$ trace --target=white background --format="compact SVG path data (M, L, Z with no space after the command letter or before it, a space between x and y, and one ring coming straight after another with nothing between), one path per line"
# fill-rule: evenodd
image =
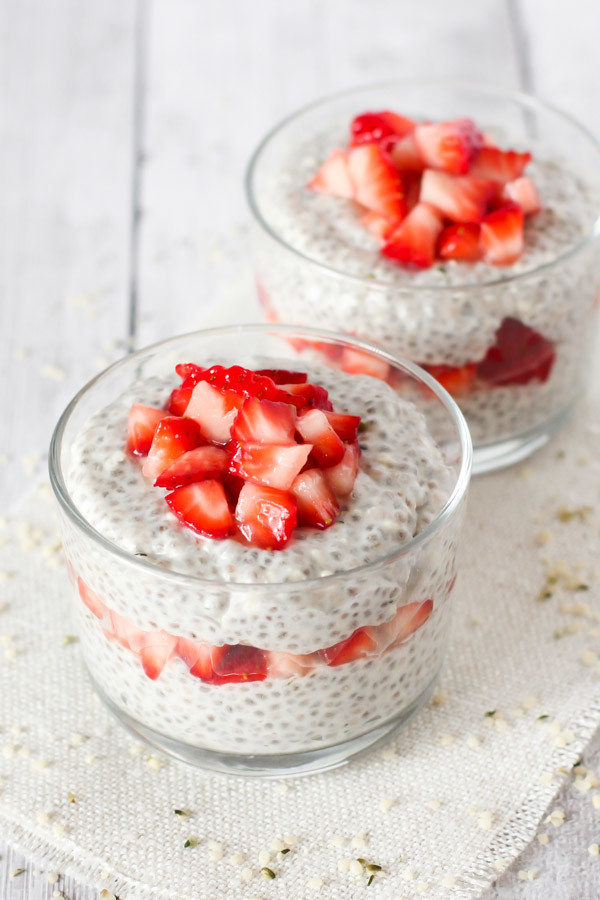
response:
M126 350L227 317L228 296L247 290L249 318L255 315L247 244L248 218L242 190L243 168L256 142L277 120L304 103L338 89L398 76L455 74L529 90L564 107L600 135L600 4L593 0L298 0L91 0L5 0L0 5L0 381L0 486L6 505L19 496L42 466L53 425L70 396L93 374ZM533 848L485 900L599 900L600 859L588 857L587 845L600 839L600 815L571 793L565 800L571 818L546 848ZM0 843L0 898L50 898L54 888L32 870L12 880L7 875L24 860ZM65 881L65 891L72 900L92 900L98 893ZM520 882L515 870L536 866L541 871L535 882Z

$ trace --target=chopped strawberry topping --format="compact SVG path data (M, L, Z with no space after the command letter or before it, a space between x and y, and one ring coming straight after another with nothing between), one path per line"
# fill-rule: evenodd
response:
M297 476L291 487L291 491L297 502L298 524L324 529L333 525L339 513L339 505L327 482L324 473L317 469L310 469Z
M443 170L452 174L463 175L468 172L473 160L483 144L483 137L472 120L466 118L457 120L439 123L418 125L415 130L416 141L427 166Z
M133 404L130 409L128 419L128 431L127 450L137 456L145 456L149 452L158 422L169 414L165 411L137 404Z
M346 446L343 458L337 465L325 469L323 473L331 489L337 496L342 497L349 495L352 491L358 473L360 454L359 444L355 442Z
M174 416L166 416L160 420L156 428L150 449L142 470L145 476L154 479L184 453L199 446L204 443L203 437L199 427L193 420Z
M388 154L378 144L365 144L352 149L349 154L349 170L356 188L354 200L392 222L399 222L405 217L406 206L402 181Z
M351 124L351 147L366 143L380 143L386 149L400 138L414 130L416 124L411 120L391 112L384 111L376 113L365 113L356 117Z
M480 222L485 214L488 202L497 190L496 184L492 181L475 178L471 175L453 176L445 172L428 169L423 174L421 186L420 202L430 204L446 217L458 223Z
M302 384L307 382L307 374L304 372L281 369L263 369L261 370L256 370L256 374L260 376L265 376L271 379L276 385L297 384Z
M254 398L248 398L238 414L231 429L232 437L239 441L245 441L269 444L295 444L296 411L294 407L277 401L261 400Z
M212 648L212 664L215 677L212 683L238 683L250 681L260 681L266 679L268 670L266 654L261 649L241 644L227 645Z
M218 389L210 385L205 381L200 381L194 388L186 412L186 416L197 423L206 439L219 443L225 443L231 438L231 429L243 403L243 398L231 391Z
M403 175L406 173L421 173L426 167L426 163L417 141L414 132L406 136L396 143L390 151L391 159L394 165Z
M503 192L505 199L516 203L521 209L524 215L527 216L537 213L541 208L541 201L537 190L530 178L523 176L505 184Z
M308 189L347 199L352 199L355 193L355 189L349 166L348 153L338 149L333 151L329 157L308 185Z
M400 225L389 237L381 252L387 257L404 264L427 268L433 264L435 257L435 251L438 238L443 226L442 218L435 208L425 203L420 202L411 211L406 218Z
M520 207L513 203L509 203L485 216L481 223L480 241L485 261L491 265L504 266L514 263L522 254L524 241L524 219L523 212Z
M292 383L281 385L282 389L294 396L297 408L301 409L305 407L315 408L327 410L333 410L332 405L328 398L328 393L326 389L319 385L309 383L303 384Z
M313 409L300 414L297 423L297 428L304 441L309 442L312 446L312 454L318 465L324 468L335 465L340 462L344 455L344 444L329 421L324 411Z
M338 436L345 442L350 442L356 440L361 419L357 416L350 415L333 412L325 411L324 414Z
M426 365L425 368L453 397L468 392L472 387L476 377L477 371L477 365L469 363L459 367L454 367L443 365Z
M178 639L164 631L158 632L146 632L144 638L144 644L139 651L142 664L145 673L150 679L155 680L159 677L168 661L175 653Z
M258 443L240 443L232 459L230 469L231 473L239 476L250 482L268 486L284 491L290 488L295 478L306 463L313 446L308 443L289 446L270 445Z
M247 482L241 490L235 512L235 517L238 529L248 542L263 549L277 550L283 548L290 538L297 523L296 501L290 493L268 487Z
M166 501L174 515L189 528L202 535L216 539L224 538L233 531L233 518L230 511L224 487L221 482L213 479L208 479L178 488L166 497Z
M215 478L227 472L230 464L231 454L224 449L209 445L205 445L186 452L177 458L172 464L162 471L155 482L155 486L170 489L210 478Z
M438 255L443 259L453 259L468 262L477 261L481 256L481 250L479 241L480 227L474 223L463 223L447 226L441 233L438 246Z
M334 645L319 652L328 665L334 667L363 658L377 655L378 651L377 643L365 628L359 628L348 638L335 644Z
M385 240L390 233L390 232L394 230L394 224L387 219L371 211L367 211L362 217L362 222L369 231L381 240Z
M545 382L551 373L555 358L555 352L553 344L536 331L517 319L509 317L504 319L496 334L494 345L488 349L485 357L477 366L477 376L496 386L507 385L526 384L534 380Z
M531 158L531 153L519 153L511 150L503 151L494 147L484 146L479 152L470 170L470 174L479 178L492 180L502 183L513 181L521 176Z

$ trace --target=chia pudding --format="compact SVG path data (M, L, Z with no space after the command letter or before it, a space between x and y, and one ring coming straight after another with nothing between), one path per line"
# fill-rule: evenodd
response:
M63 522L63 540L70 576L76 590L83 657L96 684L115 709L144 730L184 746L224 754L269 756L305 753L344 744L408 715L426 699L438 676L447 644L450 594L454 585L456 544L462 518L462 503L435 528L454 488L455 476L417 408L380 379L350 374L302 358L309 384L326 389L333 422L360 419L359 458L350 492L338 495L333 521L310 528L297 512L299 523L280 550L258 546L234 529L222 540L200 534L178 512L169 494L145 474L154 451L138 457L125 448L131 431L131 409L159 409L163 425L171 421L166 409L177 378L169 374L133 379L123 392L80 424L71 443L64 481L74 506L92 529L119 551L116 555L90 543L89 536ZM252 372L266 363L249 357L240 363ZM297 360L277 363L277 370L299 368ZM300 431L305 411L298 406L296 426ZM435 529L429 538L414 542L416 536ZM310 443L312 461L319 444ZM345 441L345 455L356 442Z
M430 371L455 397L467 419L476 448L518 437L561 417L579 395L591 346L600 279L600 255L597 251L600 157L595 144L590 150L594 166L578 165L577 147L583 138L576 132L570 143L546 142L538 117L528 130L516 120L501 125L478 115L486 146L477 152L497 153L510 162L533 155L520 181L533 185L542 207L524 216L521 251L505 264L477 251L471 262L460 256L439 258L444 233L481 227L477 224L456 226L446 220L437 244L437 257L419 265L399 264L399 256L387 252L394 238L376 231L384 220L355 199L343 181L335 197L327 185L312 189L335 154L348 154L367 145L348 145L350 118L361 111L358 96L351 116L339 110L350 110L352 95L314 105L273 132L255 155L248 176L250 203L259 224L256 241L257 278L260 298L269 320L296 323L310 322L374 340L392 353L411 358ZM500 200L493 198L483 221L497 217ZM410 217L411 172L404 184ZM394 142L384 151L394 163ZM507 207L517 205L505 197ZM368 229L375 219L375 233Z

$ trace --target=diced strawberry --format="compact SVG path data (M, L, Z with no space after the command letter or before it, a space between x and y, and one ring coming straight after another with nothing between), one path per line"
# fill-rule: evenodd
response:
M473 363L464 365L459 367L454 367L443 365L435 365L427 364L425 368L452 396L456 396L466 393L471 389L476 378L477 370L477 365Z
M438 238L443 226L442 218L436 209L425 203L420 202L411 211L397 229L394 230L381 250L382 254L388 258L404 264L425 268L431 267L435 259L436 246Z
M480 226L474 223L461 223L445 227L441 233L438 246L438 255L443 259L453 259L468 262L477 261L482 256L479 241Z
M190 377L190 376L195 379L194 383L198 383L202 378L206 369L194 363L180 363L175 366L176 373L180 376L183 381Z
M390 369L389 365L386 361L366 352L348 347L344 347L342 356L340 366L345 372L358 375L368 375L385 381L388 377Z
M159 421L169 415L166 411L133 403L130 409L128 419L128 431L127 450L137 456L143 456L147 455L151 447L155 431Z
M138 653L144 644L146 639L146 633L138 628L125 617L116 613L113 609L110 613L112 629L118 641L126 648Z
M266 680L267 675L267 658L265 652L257 648L240 644L212 648L212 664L215 675L214 683L237 683Z
M195 448L204 443L203 436L197 423L191 419L172 416L167 416L159 421L147 458L142 469L143 474L147 477L154 479L180 456L187 451Z
M353 443L346 446L342 460L335 466L325 469L323 473L327 482L336 495L340 497L346 496L350 494L352 490L358 473L360 454L360 449L358 443Z
M373 113L367 112L356 117L351 124L351 147L366 143L380 143L387 149L398 139L414 130L415 124L412 120L391 112L384 111Z
M145 674L152 680L156 680L162 672L169 659L174 655L178 639L164 631L146 633L144 644L140 650L140 657Z
M224 488L220 481L209 479L180 487L165 497L166 502L173 513L181 522L194 531L202 535L216 539L225 538L233 529L233 519L228 503Z
M103 619L105 608L103 603L100 599L86 584L81 577L77 577L77 585L80 597L87 608L99 619Z
M194 388L186 412L186 418L197 423L203 435L210 441L218 443L225 443L231 438L231 429L239 410L244 402L242 397L228 390L223 391L211 386L205 381L200 381Z
M293 371L282 369L264 369L260 370L256 370L256 375L265 376L271 379L276 385L295 384L302 384L307 382L307 373L298 371Z
M400 222L407 212L402 181L389 156L381 147L375 144L366 144L352 149L349 154L349 170L356 188L354 199L363 206L392 222Z
M296 501L290 493L251 483L246 483L240 493L235 513L235 518L239 531L248 542L263 549L277 550L283 548L290 538L297 523Z
M523 176L505 184L503 192L505 199L514 202L522 209L524 216L535 214L541 209L541 203L539 195L534 183L533 183L530 178Z
M176 371L182 378L182 383L180 387L173 390L170 396L168 407L169 414L183 416L187 409L194 387L204 378L205 368L192 363L176 365Z
M482 248L484 261L492 265L503 266L513 264L522 254L524 242L524 219L523 212L520 207L513 203L509 203L486 215L481 223L480 242Z
M419 202L422 178L420 173L408 173L402 177L405 187L405 191L407 208L407 212L410 212Z
M322 410L312 409L300 414L297 421L297 429L305 442L312 445L312 454L318 465L324 468L338 464L342 460L345 450L344 444Z
M414 120L391 111L382 111L378 113L380 117L392 130L395 137L400 138L414 131L416 124Z
M427 166L458 175L463 175L468 172L473 160L483 144L483 139L475 124L471 119L466 118L446 122L418 125L415 130L416 141Z
M433 610L433 601L430 599L422 601L415 601L400 607L398 610L394 619L394 624L397 630L395 641L396 645L403 642L427 622Z
M322 386L309 383L301 384L290 383L281 385L281 388L295 397L297 408L301 409L305 407L329 410L334 409L328 398L328 392Z
M356 440L361 419L360 416L356 416L334 412L325 411L324 413L329 423L334 429L337 435L345 442L351 442Z
M211 645L201 642L194 641L180 637L177 641L176 652L190 670L190 674L207 682L212 682L214 674L212 663Z
M310 672L316 665L322 664L322 659L316 654L310 654L300 655L276 651L269 651L267 658L267 664L269 673L271 677L289 678L298 675L304 676Z
M266 399L284 402L294 402L290 395L275 384L271 378L240 366L223 367L219 365L215 365L201 371L200 380L205 381L214 388L222 392L231 392L242 398L255 397L259 399Z
M239 441L271 444L290 445L295 443L296 410L293 406L276 401L264 400L249 398L244 403L235 420L231 429L231 436Z
M316 191L347 199L353 199L355 192L355 188L349 168L349 161L348 154L342 150L336 148L307 185L310 190Z
M231 455L224 449L209 445L205 445L186 452L179 457L159 475L155 482L155 486L163 488L171 489L210 478L215 478L228 471Z
M384 240L394 228L394 223L392 223L387 219L371 211L367 211L362 215L361 220L364 226L379 239Z
M334 645L319 652L328 665L334 667L360 659L370 657L377 655L378 650L377 643L368 632L367 629L359 628L348 638L335 644Z
M297 507L298 524L324 529L333 525L339 513L339 505L328 484L323 473L318 469L310 469L297 476L291 487L291 492L296 499Z
M256 443L240 443L231 461L230 472L252 482L285 491L291 487L292 483L305 464L312 449L311 443L289 445L285 446Z
M425 161L418 144L414 132L404 137L393 146L390 151L390 155L393 163L397 170L403 174L407 172L414 173L420 173L425 169L426 165Z
M555 352L553 344L536 331L517 319L509 317L504 319L496 334L494 345L489 348L484 358L477 366L477 375L488 383L498 386L505 385L523 385L535 380L546 382L551 372L555 358Z
M496 184L492 181L475 178L470 175L456 177L444 172L427 169L423 175L421 186L420 202L431 204L445 216L455 222L480 222L485 214L488 202L497 190Z
M478 178L491 180L502 183L512 181L520 177L531 158L531 153L519 153L511 150L503 151L495 147L484 146L479 152L472 165L470 171L471 175Z

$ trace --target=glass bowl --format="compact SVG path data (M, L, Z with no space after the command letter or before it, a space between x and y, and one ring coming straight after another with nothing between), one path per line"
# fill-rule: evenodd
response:
M589 363L600 279L600 147L592 135L569 116L529 96L461 80L433 78L373 85L322 99L285 119L265 137L250 161L246 179L247 197L254 221L256 275L260 300L268 321L316 325L366 338L429 369L453 393L467 420L474 443L474 473L513 464L544 444L566 418L581 391ZM347 146L350 122L359 112L387 109L421 120L472 117L486 134L504 149L531 150L534 157L527 171L538 185L545 208L526 222L526 253L511 267L450 261L423 271L408 271L381 257L378 240L360 224L359 209L353 202L307 190L305 186L334 148Z
M76 395L59 419L50 448L50 479L60 510L63 545L72 586L83 659L97 692L124 725L157 748L187 762L220 772L281 776L337 767L397 731L427 700L437 680L447 647L456 551L470 475L472 448L464 417L448 393L423 370L367 343L315 330L257 324L216 328L167 340L123 358L92 380ZM228 579L179 572L151 561L152 540L141 555L108 539L84 517L82 505L92 520L111 514L117 491L123 491L127 479L140 480L139 462L124 454L128 406L156 376L175 387L174 365L180 361L243 363L258 358L294 367L319 363L331 378L366 392L385 390L387 403L410 397L427 412L433 451L445 473L423 529L404 544L394 545L365 564L357 564L352 536L365 529L369 514L376 520L385 510L360 508L353 498L340 521L325 533L305 528L317 537L341 528L339 570L309 578L280 551L253 551L260 574L251 584L229 569ZM95 508L77 501L82 464L77 441L91 418L119 398L124 398L116 427L120 446L112 447L105 414L99 423L99 440L106 441L106 468L99 467ZM159 674L146 668L142 649L149 646L164 654ZM285 577L262 576L261 561L276 555ZM237 678L234 661L242 653L261 664ZM156 529L157 539L168 541L180 526L173 517ZM111 467L113 458L125 460L127 478L117 477ZM418 440L413 455L416 467L429 465ZM136 536L134 513L123 517L126 535ZM340 360L355 360L356 376L340 371ZM313 535L300 545L303 554L318 552ZM359 372L377 371L393 389ZM411 460L390 458L389 466L406 466ZM358 654L347 651L352 641L359 644ZM209 676L203 666L207 658L214 667ZM359 648L366 634L371 635L364 652Z

